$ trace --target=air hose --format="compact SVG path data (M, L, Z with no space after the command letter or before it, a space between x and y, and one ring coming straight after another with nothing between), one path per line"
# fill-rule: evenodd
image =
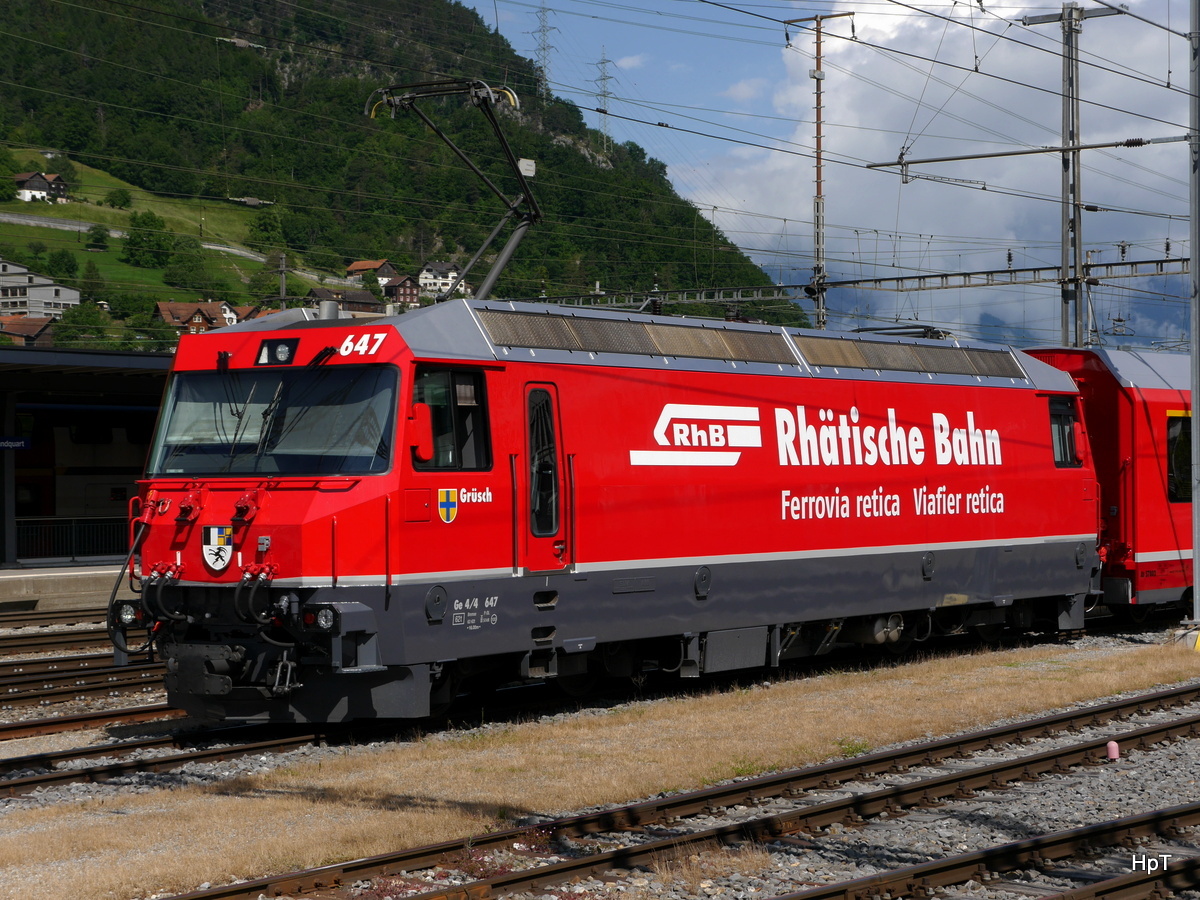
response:
M121 652L131 656L140 654L148 650L153 640L153 634L148 632L146 642L138 648L130 648L126 642L123 633L117 628L116 617L116 607L117 595L131 561L149 524L147 521L141 521L133 539L129 552L122 565L108 601L106 619L106 630L111 643Z

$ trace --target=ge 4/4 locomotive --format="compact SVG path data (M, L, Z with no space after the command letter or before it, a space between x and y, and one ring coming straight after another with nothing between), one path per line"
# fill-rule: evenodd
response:
M831 334L786 328L458 299L390 319L320 319L300 309L181 339L133 522L141 603L115 607L112 622L119 645L128 646L144 626L165 664L169 702L205 718L324 721L366 717L423 717L473 682L554 679L570 686L597 674L634 675L651 668L691 675L781 664L846 642L892 644L965 629L1076 630L1101 586L1097 536L1102 513L1096 470L1075 385L1069 375L1026 354L984 345Z

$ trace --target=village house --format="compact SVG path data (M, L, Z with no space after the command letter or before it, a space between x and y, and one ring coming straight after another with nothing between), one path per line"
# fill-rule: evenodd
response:
M180 302L170 301L159 301L151 319L160 321L175 328L181 335L185 333L203 333L213 329L230 325L258 316L258 307L250 306L235 307L223 301Z
M68 199L69 187L63 178L57 174L48 174L40 172L29 172L13 175L17 188L17 199L28 202L36 200L65 203Z
M348 279L357 283L361 283L363 275L368 271L373 272L381 283L385 280L397 276L399 272L385 259L378 260L363 260L352 262L347 268L346 273Z
M432 296L444 294L458 278L462 270L455 264L450 262L428 261L421 270L418 277L421 294ZM456 292L461 295L468 293L466 283L460 283Z
M412 276L407 275L389 279L380 283L385 297L389 302L408 309L418 308L420 304L420 286L418 280Z
M0 315L0 344L8 342L19 346L32 347L48 347L53 345L53 318L48 316Z
M59 285L47 277L31 273L27 267L0 259L0 315L17 315L48 316L55 319L61 318L63 311L79 304L81 297L79 290Z

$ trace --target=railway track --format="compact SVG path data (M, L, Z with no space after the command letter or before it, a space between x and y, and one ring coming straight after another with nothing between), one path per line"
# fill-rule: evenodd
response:
M55 625L71 625L104 623L107 610L103 607L89 607L87 608L35 610L14 611L8 610L0 611L0 628L45 627Z
M54 631L34 633L0 634L0 657L31 653L53 652L111 646L106 629L79 629L68 631Z
M1200 824L1200 803L1169 808L1002 845L867 877L777 896L774 900L861 900L866 897L925 897L948 887L983 881L991 892L1005 889L998 876L1022 869L1053 871L1064 861L1094 858L1097 848L1136 848L1141 840L1160 838L1190 838ZM1077 900L1096 898L1117 898L1162 897L1174 891L1200 887L1200 847L1192 845L1192 855L1136 871L1097 878L1078 888L1052 896Z
M0 796L15 796L58 785L85 782L98 782L139 773L168 771L191 763L225 761L239 757L272 752L284 752L312 744L320 739L316 732L255 740L248 738L262 735L266 729L260 726L244 726L194 735L188 738L170 735L0 760L0 774L39 768L48 769L36 774L0 778ZM149 757L67 768L54 768L65 763L85 759L108 758L171 750L179 751ZM218 745L185 749L188 743L197 741Z
M64 673L113 667L113 653L104 653L78 655L58 657L0 661L0 682L16 676L46 673ZM150 661L147 654L146 662Z
M11 740L75 731L92 730L115 724L128 724L166 719L185 719L186 714L165 704L152 704L147 706L96 711L0 724L0 741Z
M535 828L515 829L187 894L188 900L221 900L327 890L383 875L411 878L413 873L441 866L441 876L458 868L479 873L496 857L503 874L478 880L452 875L459 884L430 883L422 898L479 898L550 889L554 885L602 873L658 865L665 859L716 844L785 842L829 826L859 825L875 815L900 816L909 808L928 806L1068 770L1072 766L1101 763L1107 758L1110 735L1036 753L965 768L962 760L974 753L1035 739L1057 736L1067 730L1107 724L1139 714L1200 701L1200 688L1188 687L913 746L597 812L539 823ZM1200 714L1125 730L1117 739L1124 750L1200 735ZM847 791L846 785L929 766L948 764L950 771L880 788ZM1199 806L1144 820L1155 834L1166 833L1181 822L1200 824ZM688 828L686 817L722 815L718 810L753 809L748 818L710 827ZM638 835L637 845L601 850L618 833ZM889 896L886 889L856 892L851 888L846 900ZM820 801L808 793L830 789L846 795ZM1114 834L1131 834L1132 819L1112 824ZM540 841L547 847L540 860L527 847ZM921 881L906 882L909 891L924 895ZM1017 859L1011 848L996 859ZM568 849L550 853L550 841Z
M113 693L160 688L165 668L161 663L145 663L137 665L109 667L58 673L36 673L11 676L0 680L0 709L46 705L100 695L105 696Z

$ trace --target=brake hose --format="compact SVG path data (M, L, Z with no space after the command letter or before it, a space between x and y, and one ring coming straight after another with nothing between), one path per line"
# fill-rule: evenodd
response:
M115 613L117 595L129 565L149 524L149 521L142 521L139 526L133 538L129 552L122 565L108 601L106 620L106 630L111 643L120 651L131 656L140 654L148 650L153 640L153 634L148 631L147 640L143 645L135 649L131 649L126 642L122 633L116 626Z

